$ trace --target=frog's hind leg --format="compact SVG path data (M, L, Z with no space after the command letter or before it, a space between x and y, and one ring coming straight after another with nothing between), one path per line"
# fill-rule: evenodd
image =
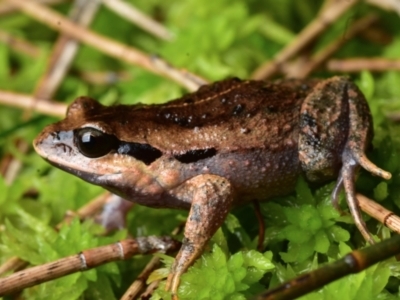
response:
M358 201L356 197L355 184L355 177L357 169L361 166L362 167L373 174L381 177L385 179L391 179L391 174L379 168L367 159L365 155L358 155L354 153L349 149L345 149L342 157L343 161L343 165L336 185L332 194L332 199L334 206L337 206L338 193L339 193L342 187L344 187L347 201L351 214L357 227L363 236L370 244L374 243L372 236L368 230L364 221L362 218Z
M365 155L365 151L370 143L372 136L372 120L367 103L359 90L353 83L349 82L346 88L346 91L349 108L349 134L342 153L342 166L337 184L332 194L333 202L337 207L337 199L338 193L343 186L345 190L347 202L355 223L362 235L371 244L375 243L372 236L367 229L365 223L362 218L355 190L355 177L357 169L361 167L375 175L386 179L390 179L392 174L381 169L371 162Z

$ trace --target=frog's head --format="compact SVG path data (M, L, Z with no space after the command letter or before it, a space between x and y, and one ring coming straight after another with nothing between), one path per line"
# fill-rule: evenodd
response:
M113 113L113 107L105 107L89 97L80 97L70 105L65 119L57 123L47 126L34 141L33 145L37 153L49 162L59 168L79 177L84 180L94 184L99 185L125 196L125 189L128 185L123 182L129 180L131 186L141 186L138 182L149 176L148 166L162 155L161 151L144 143L137 143L123 140L119 137L116 122L107 122L109 115Z

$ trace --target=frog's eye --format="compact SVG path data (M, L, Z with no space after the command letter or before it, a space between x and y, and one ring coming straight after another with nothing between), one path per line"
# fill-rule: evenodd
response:
M118 148L118 142L117 138L113 135L106 134L96 129L92 128L83 128L74 131L75 143L81 153L85 156L91 158L95 158L103 156L107 154L112 150Z

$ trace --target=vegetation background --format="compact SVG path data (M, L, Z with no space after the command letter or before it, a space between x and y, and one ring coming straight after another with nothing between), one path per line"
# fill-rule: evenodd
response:
M84 249L110 243L128 236L167 235L186 218L186 212L135 206L128 216L128 228L105 237L101 235L102 229L91 220L80 222L76 219L69 225L63 225L58 232L53 228L64 218L67 211L75 211L102 192L101 188L90 185L47 164L32 149L31 142L44 126L59 119L37 112L31 105L22 109L16 102L5 104L5 90L23 94L31 94L38 89L59 33L17 9L0 11L0 101L0 156L1 160L0 195L0 265L15 256L36 265L77 253ZM334 183L315 188L300 179L294 194L262 203L261 208L266 224L265 252L256 252L258 226L251 205L234 210L203 256L183 278L179 294L181 299L245 299L296 275L314 269L322 264L336 260L348 252L366 245L348 215L342 216L331 207L330 196ZM285 47L297 39L304 28L316 20L324 1L267 0L261 1L250 0L178 1L138 0L128 2L136 6L140 11L164 25L173 34L170 40L158 38L123 18L105 6L101 6L89 29L151 55L157 54L175 67L183 68L211 82L233 76L249 79L259 67L271 60ZM356 189L397 213L400 206L399 137L398 114L400 103L400 15L399 1L382 1L378 4L371 1L358 1L315 38L303 51L295 53L295 59L288 59L275 77L291 76L311 64L316 54L324 52L332 42L344 42L308 76L327 77L339 74L349 75L360 87L369 101L375 122L374 149L367 154L375 163L393 174L393 179L387 182L361 171ZM67 104L79 95L89 95L105 104L160 103L178 97L188 91L181 84L125 61L123 57L110 57L97 49L82 43L69 71L51 99ZM149 257L139 257L128 261L112 263L83 273L78 273L24 290L20 299L115 299L120 297L143 268ZM300 299L399 299L400 265L393 259L381 263L357 275L352 275L307 295ZM378 19L350 39L347 35L355 21L372 15ZM390 231L364 214L371 232L379 238L389 238ZM361 67L346 70L334 66L334 61L348 63L357 59L364 59ZM71 1L59 1L50 7L66 16L71 8ZM28 44L26 51L19 49L11 39L3 36L21 39ZM153 299L168 298L161 285L153 294ZM165 265L149 279L165 278ZM18 170L9 175L12 163L17 163ZM2 0L0 4L2 9L13 1ZM168 266L172 259L162 256ZM333 5L343 5L346 0L338 1ZM346 211L344 197L340 203Z

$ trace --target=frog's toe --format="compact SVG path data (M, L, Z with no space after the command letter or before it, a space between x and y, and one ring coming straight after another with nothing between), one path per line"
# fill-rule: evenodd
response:
M339 195L343 188L343 177L341 172L340 175L339 175L335 186L332 192L331 197L332 204L337 211L342 215L343 215L346 213L340 208L339 203Z
M380 168L373 163L366 157L364 153L353 153L353 156L357 163L363 168L369 172L375 175L385 179L388 180L392 177L391 173L384 170Z
M183 272L176 273L172 272L168 275L168 277L166 282L165 289L166 291L171 292L171 298L174 299L178 299L177 293L180 282L180 276L181 276Z
M346 198L350 212L357 227L365 240L371 244L374 244L374 240L371 234L368 230L366 225L362 217L358 201L356 197L355 184L355 178L356 172L358 168L358 164L353 164L347 163L349 164L344 164L341 170L339 178L342 177L344 189L346 194Z

